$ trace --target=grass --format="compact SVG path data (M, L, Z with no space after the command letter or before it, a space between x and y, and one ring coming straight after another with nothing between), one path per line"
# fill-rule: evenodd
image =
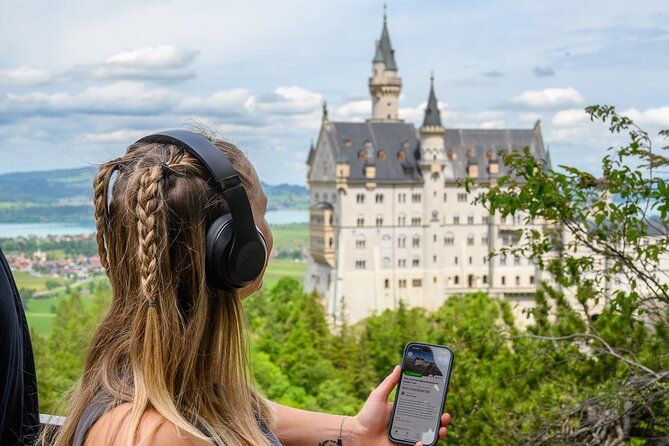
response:
M283 277L291 277L301 281L304 275L306 268L306 261L295 261L291 259L287 259L272 259L269 264L263 280L263 287L271 287Z
M69 280L45 276L35 276L22 271L15 271L14 276L18 289L27 289L36 292L41 292L46 290L46 281L56 281L62 286L66 286Z
M308 228L308 224L290 224L288 225L278 225L271 228L273 236L275 248L294 249L299 249L308 246L309 239Z
M49 313L41 313L26 311L26 317L29 327L41 336L47 336L51 333L53 326L53 321L55 318L55 314Z

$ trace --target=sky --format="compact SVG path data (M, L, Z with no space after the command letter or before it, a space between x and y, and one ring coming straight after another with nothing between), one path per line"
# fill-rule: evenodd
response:
M204 124L245 150L265 183L305 184L305 163L310 143L318 137L322 102L327 101L330 119L364 121L372 112L367 83L376 39L380 38L384 2L361 0L204 1L160 0L61 0L57 2L26 0L2 0L0 12L0 173L93 165L121 155L130 143L153 130ZM611 104L653 133L669 126L669 2L663 1L579 1L387 0L387 21L403 86L400 101L400 117L420 126L432 70L445 128L531 128L538 118L554 165L564 164L595 171L608 146L623 142L622 137L607 135L604 125L590 122L582 109L588 104Z

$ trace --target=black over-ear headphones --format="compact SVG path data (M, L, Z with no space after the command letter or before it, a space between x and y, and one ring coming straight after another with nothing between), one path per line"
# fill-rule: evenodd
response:
M218 289L230 291L247 286L261 274L266 260L266 244L262 234L255 224L249 200L237 172L225 154L207 138L191 131L183 130L168 130L149 135L139 139L136 143L160 143L177 145L195 156L210 171L211 177L221 189L229 208L230 212L216 218L206 231L206 273L209 284Z

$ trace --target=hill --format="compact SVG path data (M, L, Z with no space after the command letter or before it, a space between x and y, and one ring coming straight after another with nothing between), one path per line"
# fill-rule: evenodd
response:
M58 222L87 223L92 221L92 184L97 168L93 166L79 168L28 172L19 172L0 174L0 223ZM270 210L291 209L306 209L308 205L308 192L304 186L287 184L270 185L263 182L262 186L268 196Z

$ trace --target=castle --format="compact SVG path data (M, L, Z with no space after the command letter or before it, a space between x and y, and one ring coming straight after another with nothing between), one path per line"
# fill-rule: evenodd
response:
M499 256L489 259L489 253L518 242L518 229L524 224L519 217L505 220L488 214L482 205L472 203L474 197L461 184L461 179L470 178L476 184L487 184L506 173L499 151L521 150L528 146L533 156L550 161L544 147L539 121L530 129L468 129L450 128L442 121L432 78L422 125L418 128L398 117L399 100L402 84L384 13L383 27L372 62L372 74L368 81L372 102L371 117L365 122L336 122L328 119L325 107L317 143L310 148L307 163L307 184L310 195L310 252L304 283L306 291L316 290L323 297L329 313L338 316L343 312L350 323L376 312L396 308L402 299L407 305L437 309L449 295L478 291L510 299L518 310L531 306L540 277L538 269L525 258Z

